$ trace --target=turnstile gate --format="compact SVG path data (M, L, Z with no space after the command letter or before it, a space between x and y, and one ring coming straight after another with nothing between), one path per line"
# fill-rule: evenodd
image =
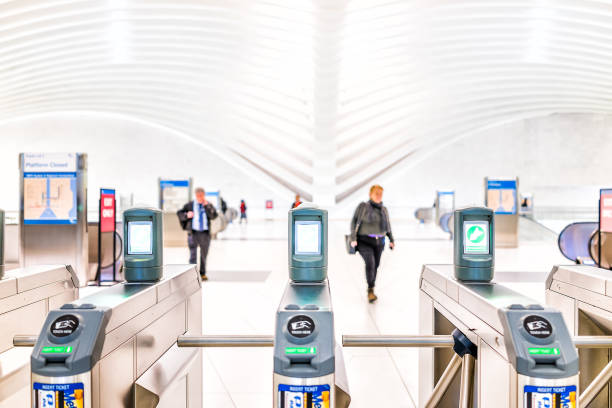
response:
M578 357L576 349L605 349L612 346L612 337L571 336L560 311L541 306L523 295L497 283L464 283L453 278L453 265L424 266L421 279L420 318L421 334L414 336L343 336L343 345L357 347L418 347L422 349L419 364L419 407L513 407L557 407L576 408L581 401L586 402L590 394L595 393L609 377L610 368L604 369L579 398L578 375ZM456 375L461 367L461 376Z
M30 378L30 350L26 349L13 347L13 336L20 333L35 333L39 331L49 310L56 308L67 302L78 298L79 288L78 278L70 266L58 265L50 266L35 266L9 270L0 280L0 407L27 407L30 402L29 390Z
M165 265L162 280L154 283L121 283L92 295L50 311L37 339L15 338L14 345L31 345L35 341L31 359L31 388L33 408L62 408L66 406L99 408L106 407L196 407L202 405L202 358L199 350L179 351L176 345L177 336L185 334L200 335L202 324L201 282L194 265ZM166 389L173 389L172 396L166 393Z
M478 348L475 373L475 404L479 407L537 407L528 403L530 397L535 401L548 398L574 399L574 405L577 395L577 355L560 313L554 310L544 308L531 299L504 286L494 283L469 283L457 281L453 276L453 265L425 265L422 270L420 286L420 334L447 334L459 328ZM441 377L441 369L450 360L449 351L441 349L423 349L420 353L420 369L419 400L423 401L431 392L435 383ZM450 385L448 394L440 403L439 407L456 407L459 383ZM539 333L536 327L541 327Z
M333 316L328 280L318 282L297 283L290 281L287 286L276 315L276 336L179 336L177 343L179 347L274 347L273 408L301 407L306 408L347 408L351 401L341 347L335 343Z
M572 265L570 266L555 266L550 273L546 281L546 300L548 304L557 308L562 312L569 329L573 335L602 337L612 335L612 271L584 265ZM611 349L604 348L579 349L580 365L580 387L583 391L580 396L581 408L607 408L612 407L612 362Z

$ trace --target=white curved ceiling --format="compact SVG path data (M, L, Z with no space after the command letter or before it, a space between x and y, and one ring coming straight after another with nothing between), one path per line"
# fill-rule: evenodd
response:
M612 2L580 0L423 0L419 1L329 0L215 0L21 0L0 2L0 121L53 112L88 111L126 115L173 129L198 144L204 144L236 166L270 178L282 192L299 191L307 198L328 197L323 201L340 202L377 176L398 172L455 139L510 120L556 112L611 112L612 84Z

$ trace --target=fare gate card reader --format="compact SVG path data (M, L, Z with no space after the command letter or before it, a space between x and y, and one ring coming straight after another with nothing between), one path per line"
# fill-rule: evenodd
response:
M333 316L329 285L327 278L327 232L328 216L327 211L320 209L313 204L305 203L289 211L289 281L277 311L274 350L273 400L275 408L299 407L304 408L336 408L335 402L349 404L351 399L340 386L336 393L336 347Z
M333 315L328 280L315 283L301 283L289 282L277 311L274 347L274 408L302 407L307 408L333 408L335 399L335 344Z
M49 312L31 356L32 388L32 407L58 408L71 407L79 408L92 406L91 371L100 358L104 337L104 331L110 317L110 309L97 307L91 304L66 304L60 309Z
M289 257L289 271L290 279L297 282L320 282L327 278L328 257L327 253L328 239L328 214L326 210L320 209L312 203L304 203L298 207L289 211L289 239L288 243Z
M150 208L131 208L123 212L124 234L124 273L126 281L131 282L153 282L158 281L162 278L163 264L163 227L162 214L161 210Z
M482 207L471 207L456 210L454 214L454 262L455 278L462 281L479 281L488 282L493 279L494 271L494 250L495 246L494 235L494 214L492 210Z
M545 308L539 305L512 305L507 308L499 309L498 313L504 329L504 340L509 360L518 375L518 392L517 401L519 406L526 408L545 407L553 407L576 408L577 404L579 363L576 349L561 313L555 309Z

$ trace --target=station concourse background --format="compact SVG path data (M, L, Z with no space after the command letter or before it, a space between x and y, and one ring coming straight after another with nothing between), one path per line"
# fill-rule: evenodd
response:
M158 206L158 178L177 179L193 178L193 185L220 192L230 207L237 208L241 199L247 200L249 225L231 225L212 244L209 261L211 279L204 287L204 330L211 334L271 334L275 312L286 278L286 214L296 193L330 211L330 275L339 332L380 333L416 332L418 274L423 263L452 262L452 242L434 225L418 225L413 215L415 208L432 206L438 188L456 191L456 206L484 204L484 177L520 177L520 191L534 194L535 222L521 219L519 248L499 250L497 264L500 271L529 271L542 278L553 265L566 262L557 249L557 227L577 220L596 220L599 188L612 186L612 1L578 0L18 0L0 2L0 207L10 213L19 211L19 152L82 152L88 155L88 209L96 219L99 188L116 188L118 195L143 205ZM415 407L418 382L414 351L384 350L369 351L351 350L346 356L356 406ZM205 403L218 407L270 406L270 350L218 350L205 351ZM344 254L343 238L353 211L373 183L381 184L398 240L398 250L384 252L378 304L367 305L361 259ZM185 263L187 248L166 248L165 262ZM265 211L265 200L274 200L274 211ZM234 370L237 360L244 362L244 370Z
M302 1L110 0L98 1L25 0L4 2L0 9L0 67L0 102L1 168L6 187L0 205L7 210L17 209L17 167L14 159L19 151L81 151L89 153L89 191L111 184L143 203L156 204L156 177L194 177L195 182L224 191L231 203L245 197L254 215L261 213L266 199L276 200L279 218L296 191L330 209L341 209L339 217L360 200L373 180L389 186L390 205L424 205L440 185L457 189L458 204L473 202L482 176L521 176L521 189L542 197L539 205L571 204L584 186L600 186L612 166L602 153L610 148L609 120L611 83L609 1L544 0L504 1L426 1L324 0ZM463 170L472 167L473 154L480 165L467 175ZM438 172L438 159L445 155L445 170Z

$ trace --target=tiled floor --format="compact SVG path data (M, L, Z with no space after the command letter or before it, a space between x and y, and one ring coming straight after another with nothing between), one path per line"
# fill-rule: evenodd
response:
M378 303L367 304L363 265L361 257L346 255L342 236L348 228L348 221L331 221L329 234L329 278L332 291L337 339L343 334L416 334L418 326L418 279L423 263L452 263L452 243L442 231L431 225L420 225L410 220L394 222L397 246L395 251L385 250L377 283ZM203 283L204 331L208 334L273 334L276 308L287 281L287 227L284 221L252 221L247 225L231 225L219 240L212 242L208 263L210 281ZM352 400L351 407L415 407L418 387L417 351L406 349L344 349ZM204 407L271 407L272 389L272 349L205 349L204 388ZM496 271L519 271L540 272L538 280L555 264L566 263L556 247L556 237L549 231L521 219L521 243L519 249L497 249ZM187 259L187 248L167 248L165 252L165 263L184 263ZM542 299L544 286L512 282L511 286L527 291L534 297ZM253 272L268 279L247 279L245 273Z

